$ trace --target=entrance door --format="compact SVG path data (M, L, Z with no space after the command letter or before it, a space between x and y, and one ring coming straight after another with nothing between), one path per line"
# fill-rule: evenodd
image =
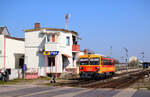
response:
M48 59L48 66L51 66L49 67L54 66L55 66L55 57L53 57L49 56Z
M64 72L66 68L70 63L67 57L63 55L62 54L63 65L62 69L63 69Z
M19 58L19 67L21 67L21 69L24 63L24 59L23 58Z
M15 69L20 69L24 63L24 55L22 54L14 54L15 58Z
M50 67L50 73L54 72L53 68L55 65L55 56L48 56L48 67Z

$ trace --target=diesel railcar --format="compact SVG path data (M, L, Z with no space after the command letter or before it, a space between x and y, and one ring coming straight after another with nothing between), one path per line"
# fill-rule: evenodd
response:
M115 60L112 58L106 57L96 54L89 54L85 55L81 55L79 58L79 73L81 78L99 78L112 76L115 72Z

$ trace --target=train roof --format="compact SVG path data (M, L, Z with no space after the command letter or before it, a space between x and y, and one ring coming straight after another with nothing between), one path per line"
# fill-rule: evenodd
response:
M99 54L86 54L84 55L80 55L80 58L85 57L91 56L92 57L97 57L101 56L101 57L115 59L113 58L105 55Z

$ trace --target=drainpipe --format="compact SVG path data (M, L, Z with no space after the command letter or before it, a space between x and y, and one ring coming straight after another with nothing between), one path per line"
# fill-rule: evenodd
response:
M6 36L4 34L4 70L6 67Z
M45 54L45 73L47 76L47 56Z
M55 69L56 75L55 75L57 79L57 56L59 55L56 55L55 64L56 64Z

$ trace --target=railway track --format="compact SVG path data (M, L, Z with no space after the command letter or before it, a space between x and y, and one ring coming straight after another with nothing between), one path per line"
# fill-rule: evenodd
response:
M99 81L99 82L93 84L89 84L88 86L88 84L84 86L84 85L81 87L90 88L108 88L119 89L126 88L133 84L135 82L144 77L144 75L148 74L150 71L150 70L141 70L143 71L135 72L133 74L133 72L125 76L119 77L119 78L106 81L102 82Z
M116 89L125 88L129 86L135 82L136 81L140 79L146 74L148 73L146 72L150 72L150 70L148 69L146 70L139 70L127 72L119 74L116 74L115 77L107 78L109 79L93 80L86 80L78 79L74 81L66 83L58 83L54 85L56 86L65 86L76 87L91 88L112 88Z
M84 80L82 79L78 79L75 81L68 82L66 83L67 82L63 83L65 82L57 83L53 86L65 86L76 87L80 87L78 86L83 85L95 82L97 80L92 80L88 79Z

